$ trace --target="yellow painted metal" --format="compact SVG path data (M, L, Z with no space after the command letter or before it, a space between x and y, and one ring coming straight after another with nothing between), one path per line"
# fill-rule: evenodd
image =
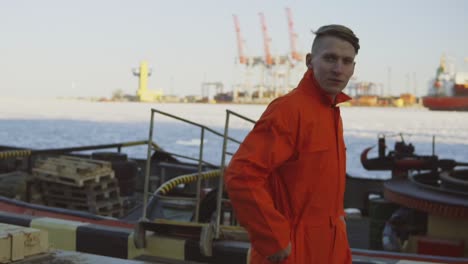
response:
M12 244L10 236L7 234L0 233L0 263L8 263L10 260L11 262L11 244Z
M180 239L165 237L157 235L153 235L151 236L147 236L147 246L145 249L145 255L155 256L165 258L179 260L184 260L185 256L185 245L186 241L184 239Z
M148 78L151 74L148 67L148 63L146 61L142 61L140 64L139 73L138 75L139 79L139 86L137 92L137 96L139 100L139 101L146 102L151 102L160 101L162 98L163 94L162 90L152 90L148 89Z
M47 232L37 229L30 228L6 224L0 224L0 263L8 263L12 261L20 260L38 254L47 252L49 248Z
M143 93L143 92L147 90L148 78L149 75L148 64L146 61L142 61L140 65L140 69L139 84L139 92Z
M219 169L215 169L217 170L214 170L203 172L199 174L198 173L194 173L186 175L179 176L170 180L166 182L157 189L154 194L156 195L159 194L164 195L171 191L172 189L181 184L185 184L193 182L197 180L199 176L200 175L202 179L207 179L219 177L221 173Z
M0 159L6 159L10 158L23 157L30 156L31 154L31 150L12 150L10 151L0 151Z
M133 259L144 254L145 250L144 248L139 249L135 247L134 237L134 233L132 233L129 237L127 242L128 250L127 255L128 253L128 259Z
M41 218L31 220L31 227L47 231L49 235L49 241L52 248L74 251L76 251L76 231L79 226L86 225L87 223L65 220L44 217L46 218Z

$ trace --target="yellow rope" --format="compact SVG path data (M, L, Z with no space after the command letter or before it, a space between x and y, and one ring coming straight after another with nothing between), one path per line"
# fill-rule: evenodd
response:
M196 181L198 177L199 173L194 173L192 174L191 174L179 176L168 181L162 184L154 193L154 195L155 195L159 194L164 195L171 191L172 189L181 184L185 184ZM213 170L205 172L201 172L200 176L204 179L214 178L220 176L220 171L218 168L217 170Z
M26 157L31 155L31 150L12 150L8 151L0 151L0 159L5 159L19 157Z

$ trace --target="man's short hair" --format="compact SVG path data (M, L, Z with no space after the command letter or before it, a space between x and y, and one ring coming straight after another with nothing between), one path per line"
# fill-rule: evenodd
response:
M333 36L348 42L354 47L356 53L357 55L359 48L360 50L359 40L352 30L347 27L342 25L332 24L330 25L326 25L321 27L316 31L312 31L316 36L313 42L312 46L312 50L314 50L314 48L319 39L325 36Z

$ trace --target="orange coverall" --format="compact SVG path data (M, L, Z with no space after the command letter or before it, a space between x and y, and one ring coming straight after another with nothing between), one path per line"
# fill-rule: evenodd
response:
M286 95L275 100L269 105L253 129L247 136L232 159L225 173L226 187L238 220L248 231L252 245L250 263L269 263L267 257L287 247L291 241L292 247L291 255L282 263L307 264L352 263L346 232L343 205L345 185L346 157L342 123L339 109L319 86L313 75L313 70L308 70L296 89ZM336 104L351 99L347 95L341 93L336 96Z

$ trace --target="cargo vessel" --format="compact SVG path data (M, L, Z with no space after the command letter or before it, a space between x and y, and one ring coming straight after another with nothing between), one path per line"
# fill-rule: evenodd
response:
M468 111L468 72L452 71L447 68L445 55L440 59L440 64L437 70L435 79L431 83L428 94L427 96L423 97L423 105L430 110L449 111Z

